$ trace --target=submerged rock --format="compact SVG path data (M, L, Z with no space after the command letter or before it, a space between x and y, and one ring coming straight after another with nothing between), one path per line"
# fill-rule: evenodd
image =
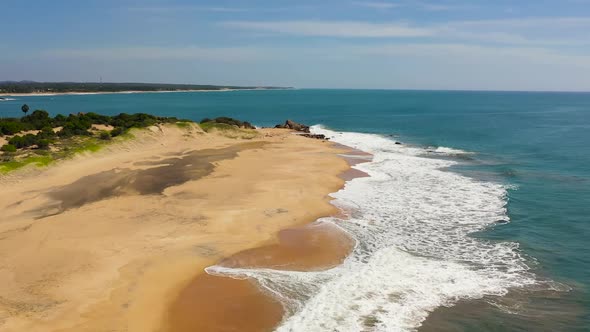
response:
M325 135L321 134L309 134L305 133L307 134L301 134L301 136L315 139L326 140L330 140Z

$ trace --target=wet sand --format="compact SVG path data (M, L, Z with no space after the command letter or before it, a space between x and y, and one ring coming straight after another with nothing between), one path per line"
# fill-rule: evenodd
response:
M187 305L182 305L180 294L206 294L198 297L218 305L204 305L203 311L217 323L232 322L224 316L230 312L238 323L256 316L263 310L268 318L260 318L257 330L273 325L282 314L282 307L271 298L261 297L259 289L248 281L234 283L232 279L213 277L200 273L206 267L249 250L278 244L276 256L259 264L282 264L298 254L291 247L294 238L321 240L334 237L330 232L314 237L303 231L280 231L299 227L337 212L328 195L341 187L344 181L337 175L349 168L347 163L337 155L343 151L330 143L296 136L285 130L262 130L260 136L252 140L232 139L213 134L205 134L197 128L183 129L172 125L136 133L137 139L112 146L96 154L81 156L41 171L27 170L1 178L0 207L4 213L0 217L0 331L165 331L172 307L179 302L181 308L188 309L195 296L188 296ZM216 285L228 291L225 297L212 298L209 294L217 294ZM327 256L326 260L336 264L337 260ZM301 251L308 252L315 246L311 245ZM196 277L206 281L193 283Z
M161 330L179 332L188 331L192 332L203 331L231 331L252 332L271 331L282 318L284 311L280 303L272 297L261 293L257 285L249 280L239 280L202 273L191 281L171 307L171 311L166 324Z
M321 270L330 268L341 264L348 255L354 246L354 242L344 231L330 223L317 222L312 224L296 228L281 230L278 235L278 243L246 250L221 261L218 265L233 268L268 268L280 270L298 271Z

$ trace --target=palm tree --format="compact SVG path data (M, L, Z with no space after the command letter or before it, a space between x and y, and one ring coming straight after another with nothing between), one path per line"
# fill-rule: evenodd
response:
M27 104L23 104L25 105L22 105L21 109L22 111L25 115L26 117L26 115L29 110L29 106Z

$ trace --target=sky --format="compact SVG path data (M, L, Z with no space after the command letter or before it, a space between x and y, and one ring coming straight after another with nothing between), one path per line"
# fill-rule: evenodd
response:
M0 80L73 81L134 82L149 82L262 86L290 86L300 88L425 89L464 90L590 91L590 0L497 0L493 1L435 0L301 0L297 1L275 0L169 0L32 0L26 1L0 0Z

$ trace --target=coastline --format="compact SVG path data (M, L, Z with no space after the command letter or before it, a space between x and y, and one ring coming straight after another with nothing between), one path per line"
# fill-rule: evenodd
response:
M4 331L67 331L108 330L149 331L160 330L168 309L179 293L199 271L237 253L271 244L282 230L311 223L321 217L337 213L328 194L338 190L345 181L337 175L350 168L338 154L343 150L330 143L292 135L289 130L263 129L259 137L251 140L231 139L215 134L206 134L195 128L187 130L166 125L157 131L143 131L144 136L106 149L94 155L76 158L32 175L20 178L11 176L0 196L0 205L7 213L0 222L1 252L13 254L0 255L3 268L0 307L0 325ZM105 189L85 185L92 177L107 174L106 179L146 179L157 175L168 179L175 168L160 168L177 159L186 161L176 166L194 169L185 182L164 187L159 195L136 193L146 188L129 186L115 195L84 201L81 205L65 209L57 192L75 196L82 189ZM22 248L21 243L36 243L32 247ZM196 164L204 158L209 161Z
M225 269L243 268L250 269L269 269L281 271L296 271L305 272L326 270L341 265L357 244L345 231L333 224L321 222L318 218L306 220L304 224L290 226L279 231L271 241L260 246L235 253L198 273L179 293L169 309L165 323L162 327L162 331L186 332L197 331L226 331L239 329L244 332L273 331L285 318L285 304L252 279L238 279L217 271L218 268ZM350 167L359 163L370 161L371 155L345 146L333 143L334 147L340 149L339 156L348 163L348 168L340 171L338 176L342 181L339 190L346 182L358 177L364 177L369 175ZM321 217L333 216L347 219L346 212L336 207L335 212Z
M127 94L131 94L172 93L178 93L201 92L224 92L239 91L282 90L290 90L290 88L263 88L241 89L234 89L224 88L222 89L218 89L206 90L202 89L180 90L176 90L148 91L143 91L133 90L127 91L105 92L73 92L53 93L49 92L33 93L0 93L0 97L20 97L33 96L31 97L40 96L50 96L73 95L90 95Z

